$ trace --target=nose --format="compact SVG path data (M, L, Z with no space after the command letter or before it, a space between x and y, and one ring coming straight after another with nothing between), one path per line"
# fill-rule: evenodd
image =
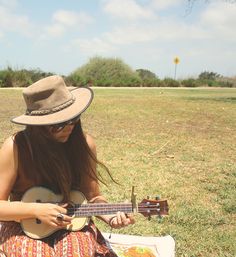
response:
M65 126L65 131L71 132L73 129L75 125L76 124L69 124Z

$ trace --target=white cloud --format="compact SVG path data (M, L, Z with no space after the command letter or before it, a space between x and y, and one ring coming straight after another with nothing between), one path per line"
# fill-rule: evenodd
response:
M154 31L152 27L144 27L131 25L131 26L122 27L118 27L116 28L112 31L104 34L104 36L106 40L113 44L120 45L127 45L135 43L144 42L148 42L154 40L157 36Z
M140 5L134 0L104 0L103 2L104 4L104 8L103 6L104 11L114 18L116 18L128 20L150 19L156 18L153 12L148 8Z
M155 53L155 45L166 44L172 44L173 48L182 48L181 44L185 45L187 41L192 43L196 40L202 41L201 40L208 37L207 32L200 28L192 25L187 25L179 21L179 22L173 20L169 21L164 20L159 22L146 25L145 24L131 25L116 27L109 32L104 33L97 37L90 39L75 39L71 45L74 49L75 47L82 51L91 55L96 54L104 54L106 55L113 54L117 51L123 52L125 48L130 49L126 47L134 46L128 51L131 51L140 44L143 46L147 44L145 47L152 47ZM192 48L191 44L188 48Z
M60 10L53 14L53 20L57 23L64 24L62 25L69 26L74 26L78 25L82 27L88 25L93 22L93 18L87 14L85 13L77 13L72 11Z
M208 37L208 33L200 27L185 24L179 21L178 22L173 20L169 21L163 20L156 23L145 25L146 24L140 25L132 25L116 27L111 31L103 34L102 37L107 41L115 45L129 45L139 43L145 43L158 42L156 43L165 42L173 42L180 40L186 41L189 40L199 40Z
M18 1L16 0L0 0L0 6L4 6L4 7L12 9L13 8L17 7L18 5Z
M59 24L52 24L51 26L47 26L45 29L46 33L51 36L54 37L59 37L63 35L65 31L65 27L63 25ZM43 37L42 35L41 40ZM45 34L44 37L45 39Z
M82 54L86 54L90 56L98 54L103 54L105 55L109 53L111 54L116 49L115 46L104 40L99 38L94 38L92 39L77 39L72 42L72 47L78 47Z
M63 36L68 29L76 27L76 29L81 29L94 22L93 18L87 14L82 12L79 13L71 11L63 10L57 10L52 16L53 23L45 28L46 33L51 36L56 37ZM41 37L45 39L45 36Z
M207 6L209 7L202 13L201 20L201 25L205 27L213 37L217 37L220 39L232 41L232 40L236 40L236 35L235 31L236 23L236 4L231 4L217 1L216 3L213 3Z
M189 40L198 40L203 39L208 37L208 33L203 29L200 27L193 24L187 24L179 20L164 20L154 28L153 28L158 37L159 40L168 40L173 43L182 40L188 41Z
M0 27L1 33L2 33L10 31L14 31L27 36L30 36L33 30L32 29L33 26L32 26L30 21L28 17L23 15L14 14L11 9L8 8L0 5Z
M187 2L183 0L151 0L150 5L150 7L155 9L158 10L162 10L166 9L170 7L173 7L184 2Z

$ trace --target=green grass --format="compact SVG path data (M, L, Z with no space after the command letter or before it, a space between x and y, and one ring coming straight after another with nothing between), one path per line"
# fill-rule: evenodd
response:
M138 213L136 217L136 224L115 232L120 233L159 236L169 234L175 239L177 256L190 257L204 256L211 257L231 257L236 256L236 234L235 230L236 206L235 200L236 190L236 135L235 131L236 125L236 89L206 89L202 88L192 89L153 88L147 89L96 89L94 102L86 113L82 117L85 130L94 136L97 144L98 156L110 169L115 179L123 185L119 186L109 181L109 187L102 186L103 193L112 202L122 202L130 198L131 188L133 184L136 190L138 203L148 195L152 198L159 195L168 200L170 211L169 216L161 220L154 217L149 221ZM12 89L6 90L1 89L0 94L1 103L0 108L0 143L10 134L16 131L19 127L8 122L9 118L21 114L24 110L21 98L21 91ZM95 221L103 231L110 231L108 227L99 221Z

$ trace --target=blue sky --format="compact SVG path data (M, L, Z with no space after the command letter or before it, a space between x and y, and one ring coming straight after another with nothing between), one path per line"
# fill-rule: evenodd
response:
M160 78L169 77L174 77L175 66L173 60L178 55L180 62L177 67L177 78L181 79L191 77L197 77L202 71L213 71L225 76L236 76L236 4L227 3L223 0L197 0L189 12L188 0L49 0L34 1L26 0L0 0L0 70L10 66L15 69L34 69L38 68L44 71L67 75L88 62L90 58L96 56L116 58L120 58L133 69L147 69L153 72Z

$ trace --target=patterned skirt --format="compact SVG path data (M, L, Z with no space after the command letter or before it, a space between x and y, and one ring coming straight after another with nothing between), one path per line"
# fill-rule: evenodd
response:
M50 236L41 240L37 240L30 238L24 234L19 223L13 222L3 222L0 231L0 257L4 256L11 257L117 257L117 255L108 247L104 238L101 233L96 227L92 221L80 231L73 232L62 230L56 232Z

